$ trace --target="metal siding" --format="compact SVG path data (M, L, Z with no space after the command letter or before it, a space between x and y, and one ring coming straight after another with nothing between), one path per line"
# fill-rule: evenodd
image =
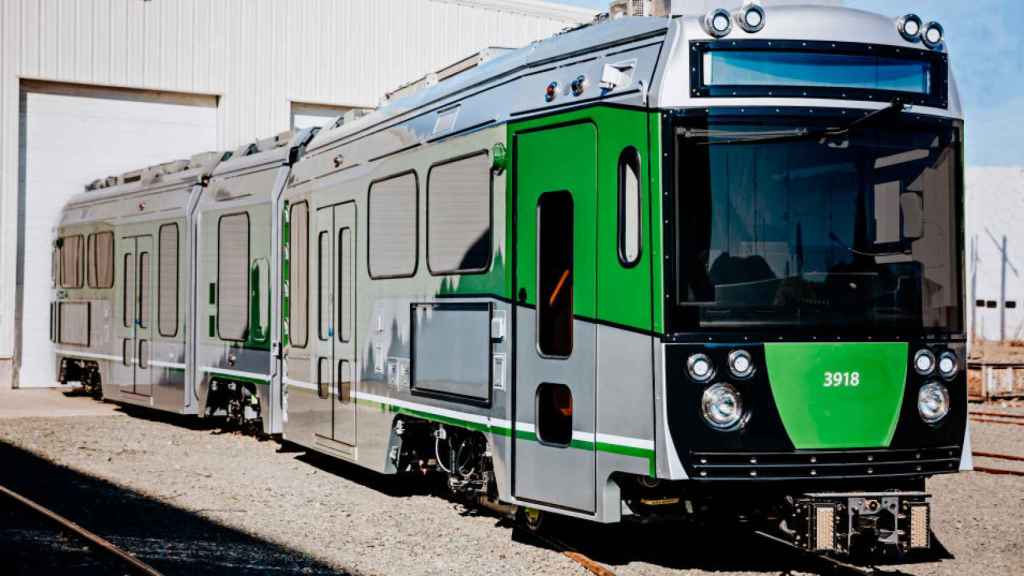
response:
M361 4L328 0L285 1L263 0L2 0L0 6L0 222L5 230L0 255L0 359L13 353L18 176L19 76L45 80L219 95L218 134L220 148L233 148L249 140L286 130L290 122L290 101L361 107L375 106L385 91L492 45L520 46L557 32L574 21L587 20L586 12L567 7L550 12L552 18L526 15L533 5L489 0L476 7L471 2L383 0Z

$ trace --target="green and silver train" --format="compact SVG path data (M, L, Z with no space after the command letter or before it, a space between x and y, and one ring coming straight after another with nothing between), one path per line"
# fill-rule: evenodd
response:
M941 26L911 15L896 19L844 8L751 6L699 16L603 19L518 50L488 52L459 73L430 75L374 112L333 125L109 178L68 203L55 243L52 329L62 381L94 385L109 400L204 416L227 416L308 448L384 473L443 473L453 491L502 511L520 511L530 527L552 512L610 524L630 517L743 518L807 549L848 553L862 549L903 552L930 547L928 476L971 468L964 369L963 122Z

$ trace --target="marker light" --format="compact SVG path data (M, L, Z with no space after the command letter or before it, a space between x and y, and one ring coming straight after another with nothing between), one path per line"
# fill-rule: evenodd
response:
M766 18L764 9L759 4L749 3L743 7L737 17L737 20L741 28L748 33L754 33L759 31L764 28Z
M718 383L707 388L704 392L702 398L702 412L706 422L714 428L720 430L727 430L737 427L743 419L743 409L741 395L732 385L725 383Z
M949 379L955 376L958 370L958 363L956 355L950 351L946 351L941 354L938 363L938 368L940 373L944 378Z
M730 371L733 376L739 379L745 379L750 377L754 371L754 365L750 354L745 350L736 350L731 352L728 358L728 362Z
M732 21L729 13L726 9L719 8L708 13L705 18L705 27L708 34L717 38L723 37L729 34L732 28Z
M922 37L924 44L930 48L936 48L940 46L944 38L944 28L938 23L933 21L928 23L924 30Z
M913 361L914 369L919 375L926 376L932 373L935 367L935 358L933 353L927 349L920 349L915 355Z
M922 21L916 14L908 14L897 20L897 27L902 36L908 41L916 43L921 39Z
M710 381L714 377L715 373L714 365L708 356L702 353L698 353L690 356L687 362L687 370L690 377L694 382L703 383Z
M553 81L546 87L545 94L545 99L548 103L554 100L557 94L558 82Z
M943 384L936 382L932 382L925 385L920 389L918 397L918 409L922 420L929 424L936 424L948 414L950 406L949 392Z

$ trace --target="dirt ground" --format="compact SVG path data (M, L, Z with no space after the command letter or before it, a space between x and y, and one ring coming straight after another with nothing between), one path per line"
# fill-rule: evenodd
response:
M355 467L246 436L222 432L193 421L133 411L126 417L118 409L101 415L1 418L0 428L0 483L19 491L137 554L167 574L275 573L286 574L582 574L584 569L551 547L490 514L468 510L416 484L376 475ZM885 567L890 572L916 574L1021 574L1024 567L1024 477L971 472L934 478L927 487L933 496L936 554L925 562ZM776 548L729 531L696 531L684 526L627 524L608 527L570 521L558 526L560 539L619 574L759 574L804 573L814 570ZM0 507L0 573L43 574L46 569L32 564L38 550L62 550L59 537ZM1024 455L1024 426L974 422L972 434L975 450ZM1024 463L978 459L977 464L1024 470ZM1024 413L1024 409L995 405L984 409ZM65 551L69 563L80 561L73 550Z

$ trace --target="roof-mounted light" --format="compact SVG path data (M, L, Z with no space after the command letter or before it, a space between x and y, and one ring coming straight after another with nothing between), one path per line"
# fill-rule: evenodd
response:
M766 19L765 9L759 3L753 2L748 2L736 15L737 22L741 29L749 33L754 33L758 32L764 28Z
M732 21L729 11L719 8L709 12L705 17L704 24L706 30L708 34L716 38L721 38L729 34L732 29Z
M932 49L939 48L942 44L944 37L944 28L937 22L931 21L925 27L921 37L925 45Z
M921 34L923 26L922 19L915 14L908 14L897 19L897 27L900 33L907 41L916 43L921 40Z

